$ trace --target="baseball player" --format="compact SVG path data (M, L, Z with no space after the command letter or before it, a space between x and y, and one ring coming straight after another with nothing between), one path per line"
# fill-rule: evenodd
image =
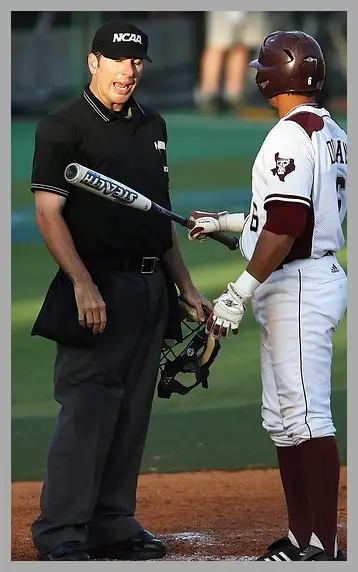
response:
M315 94L322 89L325 76L325 63L321 48L314 38L300 31L279 31L270 34L262 43L258 58L249 64L256 69L256 82L261 93L277 111L279 119L268 134L255 159L252 172L252 197L249 215L193 211L190 215L196 224L189 232L189 239L205 239L205 234L213 231L240 232L241 251L248 263L244 272L227 285L225 292L216 301L206 328L218 338L237 334L249 299L261 331L262 418L264 427L275 444L288 513L288 535L272 543L260 560L347 560L344 554L337 546L337 508L340 464L330 406L332 345L332 336L346 311L347 277L335 255L345 243L342 225L346 212L347 172L347 137L345 132L332 118L328 111L315 103Z

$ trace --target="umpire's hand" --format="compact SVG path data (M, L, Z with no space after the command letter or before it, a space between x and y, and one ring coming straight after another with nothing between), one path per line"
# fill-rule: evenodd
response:
M203 296L200 293L194 286L189 286L188 288L182 289L180 295L183 300L190 306L194 308L197 316L197 321L201 322L205 322L205 309L208 314L213 311L213 307L212 303Z
M87 280L74 285L75 295L78 311L78 321L83 328L88 328L93 329L93 334L102 333L106 326L107 319L106 312L106 305L96 285L91 280Z

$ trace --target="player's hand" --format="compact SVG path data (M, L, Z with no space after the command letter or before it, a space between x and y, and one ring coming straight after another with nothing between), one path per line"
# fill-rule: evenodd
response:
M188 232L188 239L193 240L197 239L201 241L206 240L208 233L217 232L226 232L227 230L226 219L229 211L224 211L217 213L211 213L200 211L192 211L189 217L189 221L191 221L192 228Z
M237 288L231 281L222 295L218 299L214 300L215 304L212 312L207 321L206 328L206 333L211 334L216 338L226 338L230 335L230 329L234 335L238 334L239 329L239 325L246 309L246 304L249 297L239 290Z
M213 309L212 303L203 296L200 293L194 286L192 286L180 292L180 297L190 306L195 310L194 315L192 312L192 318L196 317L196 321L205 322L206 318L204 308L207 313L211 313Z
M106 312L106 305L96 285L90 280L89 281L79 282L74 285L75 297L78 310L78 321L82 327L92 329L94 334L101 333L103 332L106 326L107 319Z

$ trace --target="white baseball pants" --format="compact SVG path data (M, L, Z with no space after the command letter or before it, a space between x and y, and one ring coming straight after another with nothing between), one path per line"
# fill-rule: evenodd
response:
M255 317L261 328L261 352L262 408L263 426L269 433L276 446L288 446L297 445L308 439L334 435L335 429L332 419L330 402L331 388L332 336L338 326L345 312L347 304L347 277L335 256L326 256L320 259L310 259L291 262L273 273L256 291L252 301Z

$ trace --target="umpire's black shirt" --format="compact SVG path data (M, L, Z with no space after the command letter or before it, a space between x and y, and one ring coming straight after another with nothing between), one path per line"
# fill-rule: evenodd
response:
M140 105L131 97L120 112L114 112L105 107L86 86L83 96L65 108L47 115L40 120L36 132L31 187L32 191L41 190L55 193L67 198L62 214L72 235L77 252L103 295L109 311L105 333L100 336L93 335L91 330L81 328L78 322L73 284L60 268L50 286L31 333L71 346L88 346L116 329L110 307L112 295L108 277L111 272L120 269L120 261L137 260L147 256L162 256L172 245L171 222L169 218L150 212L144 212L114 203L70 184L64 179L64 170L69 163L76 162L126 184L166 208L171 209L168 187L169 183L166 153L167 133L164 119L156 112ZM174 283L163 265L163 269L166 279L170 312L166 336L181 339L179 307Z
M94 258L111 260L121 257L160 256L172 246L171 225L170 220L155 213L140 211L105 200L70 184L64 179L64 170L69 163L76 162L126 184L166 208L171 208L168 190L169 183L166 150L167 137L165 121L157 112L140 105L131 97L120 112L114 112L105 107L92 93L87 85L82 96L65 108L44 116L39 122L36 130L31 189L47 191L59 194L67 199L62 213L71 233L77 250L84 263Z

